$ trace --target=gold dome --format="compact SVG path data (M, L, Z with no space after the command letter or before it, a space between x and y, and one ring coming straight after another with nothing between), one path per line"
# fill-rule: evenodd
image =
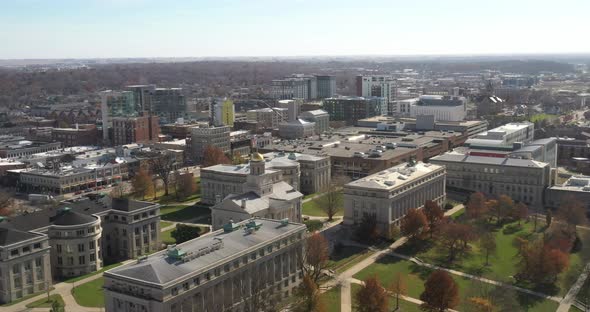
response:
M263 161L264 161L264 159L263 155L257 152L255 153L253 153L251 159L253 161L258 161L256 162Z

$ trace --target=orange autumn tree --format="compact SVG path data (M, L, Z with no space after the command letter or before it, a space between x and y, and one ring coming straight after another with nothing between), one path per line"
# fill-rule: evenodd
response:
M419 296L423 303L420 307L423 311L441 312L455 308L459 302L459 290L458 286L450 274L442 270L437 270L432 273L424 284L425 288L424 292Z
M359 291L357 292L356 297L357 308L356 311L363 312L388 312L388 296L386 291L379 282L376 277L371 277L366 280Z
M428 221L426 216L422 210L411 208L402 219L400 229L402 234L412 239L420 236L428 230Z
M485 216L488 210L488 206L486 203L486 199L483 193L479 192L471 194L468 201L466 205L466 212L468 217L473 219L477 219L481 218Z
M203 153L203 162L202 166L203 168L212 166L220 164L232 164L231 160L226 156L220 148L210 145L208 145L205 149Z

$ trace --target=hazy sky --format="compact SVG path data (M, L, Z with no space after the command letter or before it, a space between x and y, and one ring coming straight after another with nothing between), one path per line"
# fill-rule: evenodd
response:
M209 1L139 0L0 0L0 58L73 58L219 56L280 56L341 55L476 54L590 52L590 0L353 0L213 0Z

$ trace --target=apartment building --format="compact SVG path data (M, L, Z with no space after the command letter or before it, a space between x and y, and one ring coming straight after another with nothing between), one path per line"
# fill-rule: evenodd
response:
M191 158L197 163L202 163L205 149L209 146L220 148L226 154L230 152L231 145L230 142L230 134L231 128L228 126L222 126L218 127L210 127L206 128L196 127L191 128L191 136L190 140L191 152Z
M138 311L150 312L169 311L173 312L190 311L256 311L255 300L272 300L273 294L285 298L292 296L295 289L300 283L302 275L300 261L303 250L303 241L306 229L304 225L283 220L257 219L250 219L241 222L224 224L223 228L212 233L186 242L128 264L112 269L104 273L105 310L109 312Z
M80 125L76 124L75 128L52 128L51 133L52 142L53 141L61 142L64 147L81 146L94 146L98 144L98 131L96 125L90 124L84 124Z
M320 99L328 98L333 97L336 93L336 80L335 76L325 75L318 75L316 76L317 82L317 98Z
M381 97L360 97L342 96L340 97L323 99L323 108L329 115L331 121L344 121L348 125L355 125L358 120L374 116L385 115L387 112L387 103L385 98Z
M281 122L288 120L288 108L264 108L252 110L247 110L247 120L255 121L258 122L258 126L262 128L276 129Z
M113 143L115 146L136 143L149 143L158 142L160 132L158 116L149 116L127 117L117 117L111 118L112 122L113 136Z
M446 172L443 166L418 162L415 166L405 163L349 183L343 187L344 201L344 225L350 225L359 224L365 215L375 216L380 233L385 237L389 237L392 225L399 225L401 220L410 208L422 208L427 200L432 200L442 206L446 197L445 184Z

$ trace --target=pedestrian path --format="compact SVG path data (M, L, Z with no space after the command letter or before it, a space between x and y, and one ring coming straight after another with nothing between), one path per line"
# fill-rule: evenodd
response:
M587 263L583 271L567 293L561 301L559 306L556 312L568 312L576 297L578 293L583 286L590 273L590 263Z

